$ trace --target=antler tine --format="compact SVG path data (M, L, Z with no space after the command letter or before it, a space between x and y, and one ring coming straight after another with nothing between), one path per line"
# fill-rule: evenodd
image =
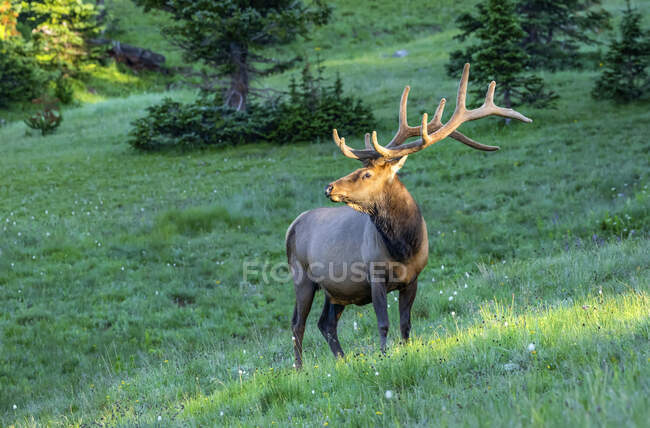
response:
M434 114L434 116L431 122L424 126L427 126L427 128L432 125L440 127L442 126L442 121L441 123L442 116L446 102L446 98L442 98L440 101L438 106ZM425 123L426 124L426 120Z
M478 150L485 151L496 151L501 148L498 146L485 145L478 142L472 139L457 131L455 131L449 136L452 138L468 146Z
M333 139L335 143L339 148L344 155L349 158L358 160L362 160L377 158L382 156L370 147L369 134L366 134L366 150L359 150L351 149L345 142L345 138L340 138L336 129L333 129Z
M494 97L496 82L492 81L489 85L485 100L482 106L466 113L468 117L463 121L470 121L482 118L491 115L495 115L508 118L516 119L526 123L531 123L533 120L512 109L495 106Z
M354 159L359 159L359 157L355 155L351 149L345 144L345 140L344 138L340 138L336 129L333 129L333 137L334 141L345 156Z
M483 106L473 110L466 110L466 96L469 74L469 62L464 67L458 90L456 108L448 122L443 125L440 121L446 100L442 99L431 122L428 122L428 114L423 114L422 124L418 127L421 133L421 139L395 148L389 146L383 147L376 142L376 136L373 132L373 145L376 151L386 158L398 158L421 150L445 138L450 136L473 148L490 151L499 149L495 146L486 146L476 142L456 131L462 123L492 115L516 119L528 123L533 121L512 109L499 107L494 104L495 81L490 83ZM403 128L401 119L402 113L400 110L400 129L394 139L401 134ZM434 131L431 135L429 127Z
M377 140L377 135L376 131L373 131L372 136L372 143L375 151L384 157L389 158L393 157L392 154L392 150L384 147L379 144Z
M385 146L388 148L398 146L411 137L418 136L420 132L419 126L413 127L408 125L407 116L407 109L408 95L410 91L410 86L407 85L404 90L400 101L399 118L399 126L398 130L390 142Z
M370 133L366 133L364 136L364 138L365 148L368 150L372 150L373 148L370 139Z
M470 63L466 63L464 66L457 94L457 101L454 116L458 113L466 112L466 95L468 83Z

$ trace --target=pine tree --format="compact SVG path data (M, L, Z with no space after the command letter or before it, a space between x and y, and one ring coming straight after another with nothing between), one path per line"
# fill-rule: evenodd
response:
M80 64L92 59L92 50L87 42L99 32L96 19L97 11L94 5L87 3L82 0L31 0L23 2L24 6L20 18L31 30L31 36L38 51L37 59L42 66L51 70L60 70L66 73L75 74L79 69Z
M224 0L220 1L204 0L134 0L147 9L161 9L172 15L171 24L164 29L164 33L183 50L185 61L201 63L216 71L217 75L225 78L218 82L224 89L223 96L225 104L238 110L246 110L249 94L252 90L250 83L256 78L283 71L295 63L297 58L287 60L269 55L268 48L275 48L290 43L299 36L306 37L313 25L323 25L329 18L331 10L322 0L313 0L308 3L298 0Z
M529 55L528 67L554 69L577 65L579 44L596 44L597 42L593 35L610 28L609 20L611 15L603 8L595 8L602 2L599 0L515 0L515 11L525 35L518 43ZM477 6L477 14L465 13L456 20L461 32L456 38L462 41L474 34L485 26L485 7L482 3Z
M518 0L516 6L516 10L526 36L520 44L530 56L529 67L554 69L570 67L578 65L580 44L592 45L598 43L593 35L610 28L610 14L605 9L595 7L600 5L601 0Z
M525 35L518 22L513 3L508 0L489 0L478 6L481 19L481 25L475 32L478 42L465 50L452 52L447 68L449 76L457 76L460 69L460 64L469 61L472 65L471 81L481 84L493 80L497 82L496 97L502 100L502 104L509 108L518 104L535 104L541 106L548 105L557 97L553 92L549 92L544 89L544 83L541 78L526 73L526 66L529 61L529 56L519 44ZM473 90L481 100L485 88L478 85L473 85Z
M620 26L621 40L613 39L604 61L604 69L592 92L592 96L597 99L606 98L614 99L620 102L628 102L650 96L650 78L648 72L650 65L650 33L641 29L641 14L630 6L629 0Z

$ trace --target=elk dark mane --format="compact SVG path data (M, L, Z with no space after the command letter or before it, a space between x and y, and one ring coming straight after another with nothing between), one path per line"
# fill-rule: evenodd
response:
M422 217L419 207L401 182L395 177L393 185L393 189L389 191L369 210L368 214L382 237L385 245L392 258L399 262L404 262L409 260L419 248L423 239L422 232Z

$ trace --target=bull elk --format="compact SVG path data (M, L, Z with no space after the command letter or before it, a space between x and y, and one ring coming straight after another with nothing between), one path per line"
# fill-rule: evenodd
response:
M495 81L490 82L484 103L481 107L471 110L466 109L466 95L470 64L465 64L459 86L456 107L452 116L444 125L441 121L446 99L441 100L430 122L425 112L420 126L409 126L407 122L407 99L410 88L406 87L402 95L399 113L399 129L391 141L385 146L378 144L376 131L365 136L365 149L351 149L334 129L332 138L345 156L363 162L363 167L327 185L324 194L335 202L343 202L348 206L314 209L300 214L287 229L286 248L295 288L296 301L292 319L293 341L296 367L302 366L302 345L306 320L311 308L315 292L321 288L325 294L325 302L318 326L336 357L344 355L337 336L337 324L346 305L352 304L361 305L372 303L376 314L382 352L385 352L389 321L387 309L387 293L399 289L400 328L402 340L408 340L411 327L410 313L416 294L418 276L428 261L428 238L426 225L417 204L396 174L404 164L408 155L415 153L449 136L475 149L486 151L498 151L499 147L483 145L456 131L462 123L493 115L530 122L529 118L511 109L499 107L494 104ZM405 144L406 139L419 136L418 140Z

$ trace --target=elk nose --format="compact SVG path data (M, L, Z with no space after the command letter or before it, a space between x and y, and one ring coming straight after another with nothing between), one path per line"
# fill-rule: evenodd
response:
M333 189L333 186L334 185L330 184L325 187L325 194L328 198L330 196Z

